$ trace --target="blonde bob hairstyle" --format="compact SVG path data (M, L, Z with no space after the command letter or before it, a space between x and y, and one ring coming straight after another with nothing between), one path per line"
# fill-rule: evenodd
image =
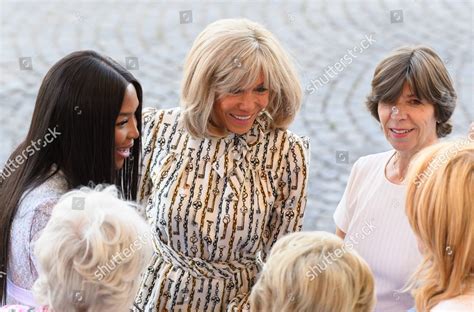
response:
M407 176L408 186L406 200L406 212L411 226L420 241L424 259L410 280L408 288L413 290L417 311L429 311L441 301L458 296L467 291L467 286L473 286L474 257L474 141L466 139L438 143L420 151L411 162Z
M293 120L301 104L302 91L300 82L292 61L275 37L261 25L246 19L223 19L208 25L197 37L185 61L184 68L184 76L181 87L181 106L183 110L182 117L183 126L192 136L198 138L223 137L227 135L227 129L222 129L213 113L214 104L220 99L239 90L245 90L251 87L263 73L264 87L269 90L269 104L265 110L270 120L269 129L286 129Z
M118 199L116 186L105 187L99 186L95 190L84 188L66 193L54 208L50 219L40 237L36 242L34 252L39 264L39 276L33 287L33 292L39 304L46 305L52 311L129 311L132 306L134 297L138 290L141 272L152 254L151 237L148 225L127 202Z
M250 298L251 311L282 312L325 312L329 311L354 312L364 312L371 311L375 304L374 279L367 263L353 250L344 244L343 240L333 234L325 232L298 232L284 236L275 243L255 285L253 286ZM311 269L322 264L327 263L318 274L311 276ZM332 254L333 261L328 260Z
M394 51L377 65L373 76L371 93L367 96L366 105L373 117L380 122L378 114L378 106L380 102L391 104L395 103L402 93L403 87L406 82L413 93L421 100L425 100L433 105L435 112L437 137L440 138L450 134L452 130L451 117L454 111L456 104L457 96L453 86L452 80L441 58L431 48L424 46L409 46L402 47Z

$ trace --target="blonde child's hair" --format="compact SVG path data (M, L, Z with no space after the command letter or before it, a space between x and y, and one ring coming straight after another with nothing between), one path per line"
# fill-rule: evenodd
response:
M252 311L285 312L326 312L330 311L353 312L362 312L371 311L375 304L374 279L368 265L355 251L348 248L340 238L333 234L325 232L299 232L287 235L276 242L250 295L250 304ZM328 260L330 256L334 261Z

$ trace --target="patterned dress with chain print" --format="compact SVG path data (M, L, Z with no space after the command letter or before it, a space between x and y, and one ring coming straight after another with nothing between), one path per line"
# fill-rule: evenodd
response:
M143 114L143 144L139 200L143 207L143 212L152 228L155 252L147 269L142 277L141 286L134 303L133 311L231 311L248 309L248 296L260 269L260 265L277 239L285 234L301 230L305 208L309 158L309 144L307 139L299 137L287 130L269 130L266 114L259 115L250 131L242 135L231 134L221 139L197 139L190 136L181 125L179 108L164 110L146 108Z

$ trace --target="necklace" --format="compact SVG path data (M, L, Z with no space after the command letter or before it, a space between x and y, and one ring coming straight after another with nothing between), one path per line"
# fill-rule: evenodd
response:
M393 157L394 158L393 160L392 167L395 172L399 172L398 171L396 166L400 158L400 155L398 151L397 150ZM400 182L403 182L405 178L405 174L400 174Z

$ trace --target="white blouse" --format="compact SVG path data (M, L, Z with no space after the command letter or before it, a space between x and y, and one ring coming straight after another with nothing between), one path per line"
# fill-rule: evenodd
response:
M134 303L135 310L158 311L178 309L182 311L224 311L233 307L248 308L247 299L260 268L257 262L258 253L264 259L276 240L287 233L301 230L306 201L306 193L308 174L309 142L286 130L269 130L267 117L263 114L258 117L250 131L243 135L231 134L223 139L194 139L185 131L180 122L180 109L159 110L150 107L143 112L143 145L139 200L145 207L144 213L154 232L153 240L156 252L142 280L141 288Z
M461 312L470 312L474 311L474 285L471 284L465 293L456 297L452 298L439 302L436 306L431 309L431 312L448 312L452 311Z
M385 167L394 151L387 152L365 156L356 161L353 167L343 196L334 214L336 226L346 233L345 242L353 247L368 263L374 275L377 298L376 311L406 311L414 305L414 300L408 292L401 292L412 273L421 262L422 257L418 249L415 236L409 224L405 211L405 202L406 186L394 184L385 177Z

